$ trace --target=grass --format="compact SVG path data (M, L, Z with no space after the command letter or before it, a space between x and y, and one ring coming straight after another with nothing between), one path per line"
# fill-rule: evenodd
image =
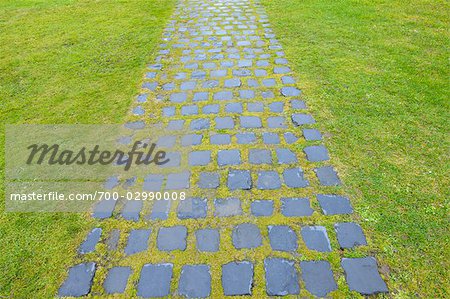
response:
M448 219L449 211L448 173L449 81L449 58L448 1L365 1L262 0L270 19L290 61L299 76L299 85L303 90L305 99L326 135L326 143L345 183L345 188L351 196L364 228L370 239L370 246L379 260L383 274L389 278L388 283L395 297L449 298L450 285L448 277L450 244Z
M23 123L120 123L125 115L138 88L143 70L160 38L162 29L171 13L175 1L159 0L124 1L58 0L47 1L29 0L25 1L1 1L0 6L0 111L1 124L0 147L4 146L4 125ZM82 215L60 214L40 214L4 213L2 202L0 218L0 273L0 296L19 298L49 298L54 296L72 261L81 238L92 225ZM4 151L0 153L0 175L4 181ZM0 190L0 196L4 198L4 186Z

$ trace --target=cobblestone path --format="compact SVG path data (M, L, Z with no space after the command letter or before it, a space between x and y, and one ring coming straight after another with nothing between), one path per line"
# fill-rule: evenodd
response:
M99 204L93 212L97 225L80 245L78 263L69 269L67 277L59 289L59 296L107 295L117 293L127 297L155 297L178 296L196 298L246 295L258 298L289 295L345 297L351 290L361 294L387 292L386 284L380 276L375 258L370 255L365 236L355 217L350 200L346 197L336 170L330 162L330 154L322 142L322 137L314 118L309 114L282 48L271 29L268 18L256 0L181 0L163 35L156 61L149 65L139 94L125 126L134 131L141 129L147 124L159 124L162 132L172 132L158 140L158 145L168 148L171 156L171 171L168 175L150 174L144 177L113 177L104 184L107 189L133 188L147 191L188 190L190 196L182 201L129 201L121 204L111 201ZM186 154L176 151L181 148L188 149Z

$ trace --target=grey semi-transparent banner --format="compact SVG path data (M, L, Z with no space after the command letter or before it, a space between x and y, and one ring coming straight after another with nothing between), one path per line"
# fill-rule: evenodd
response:
M182 182L177 184L176 179L183 180L189 172L186 158L189 152L189 144L190 132L166 130L159 124L140 126L112 125L7 125L5 145L5 187L6 211L51 212L59 211L68 212L90 212L100 201L111 200L119 202L134 200L150 202L154 200L184 200L190 185ZM168 185L167 177L174 178Z

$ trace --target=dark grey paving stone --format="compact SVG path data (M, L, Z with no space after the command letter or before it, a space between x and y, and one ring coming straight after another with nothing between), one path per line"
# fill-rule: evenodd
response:
M254 164L272 164L272 160L271 151L266 149L250 149L249 152L249 163Z
M188 63L183 66L187 69L198 69L198 64L196 63Z
M113 229L110 233L108 237L105 241L106 247L107 245L107 250L112 251L116 250L118 246L120 237L120 230L116 229Z
M211 151L209 150L204 150L202 151L194 151L189 153L188 158L188 162L190 166L203 166L209 164L211 160Z
M196 88L197 82L195 81L185 81L180 84L180 89L183 90L192 90Z
M206 62L208 63L204 63L203 66L204 69L213 69L217 67L217 65L215 63L211 62Z
M284 140L285 138L286 143L291 144L295 143L299 138L294 134L290 132L287 132L283 134L284 136Z
M267 120L267 124L269 128L287 128L286 124L285 117L279 116L274 116L272 117L268 117Z
M308 249L317 251L322 252L331 252L331 247L330 242L325 227L321 226L305 226L301 228L301 234L304 242Z
M165 83L167 84L162 85L162 89L166 91L173 90L175 88L175 84L171 82L169 83Z
M116 205L117 201L115 200L102 200L97 203L94 208L92 215L93 218L99 219L103 219L111 217Z
M333 168L332 166L322 166L324 167L319 167L314 169L314 171L321 185L328 186L334 186L341 185L341 182L337 174Z
M187 99L187 93L183 92L181 93L174 93L170 95L170 101L174 103L181 103L186 101Z
M303 129L303 135L307 141L309 141L322 140L322 136L320 132L318 130L314 129Z
M205 88L214 88L219 86L219 81L217 80L210 80L203 82L202 87Z
M179 219L188 219L205 218L207 214L207 201L205 197L205 199L199 198L186 198L186 199L179 201L177 212L177 215Z
M280 251L292 252L296 251L298 246L297 241L297 236L295 232L288 226L284 225L278 225L274 226L268 226L268 233L271 246L273 250Z
M219 113L220 105L216 104L210 104L212 105L207 105L203 107L202 112L205 114L215 114Z
M285 84L295 84L295 79L293 77L289 76L284 76L280 79L282 79L282 83Z
M234 75L232 76L239 77L247 77L252 75L252 71L248 69L234 69L232 73Z
M136 107L132 110L132 113L135 115L140 115L138 116L144 115L145 111L141 106L138 106Z
M274 204L272 200L256 200L251 203L251 211L252 215L259 217L266 216L270 216L273 214Z
M259 228L255 224L247 223L243 223L234 227L232 234L232 240L233 244L237 249L250 248L254 248L258 247L262 245L262 239L261 234Z
M199 176L199 180L198 184L199 188L206 189L214 189L219 187L220 181L219 173L211 172L201 172Z
M284 183L290 188L303 188L309 186L309 182L308 180L304 178L304 173L302 169L298 167L296 168L292 168L286 169L283 171L283 175Z
M274 98L275 96L273 92L271 91L261 91L261 97L264 99Z
M278 162L278 164L289 164L298 162L296 155L291 150L283 148L277 148L276 151Z
M121 213L122 217L126 220L133 221L138 221L140 212L143 206L143 201L139 200L127 200L125 203Z
M78 249L78 253L83 254L89 253L94 251L97 244L100 240L101 235L102 233L102 229L100 228L93 228L88 234L85 240L83 241Z
M203 136L202 134L187 134L189 135L184 135L181 140L181 145L184 146L188 146L197 145L201 144L201 143Z
M227 217L240 215L242 214L241 201L237 198L221 198L219 199L215 199L214 202L215 209L214 214L217 217Z
M58 296L63 297L79 297L87 295L90 292L94 275L96 271L96 263L92 262L88 262L86 263L82 263L74 266L69 269L68 277L66 279L59 289Z
M264 111L264 107L263 103L258 102L256 103L247 103L247 110L250 112L262 112Z
M266 67L270 65L269 61L265 60L259 60L256 62L256 66L261 67Z
M284 216L288 217L292 217L311 216L314 211L310 206L310 202L308 198L281 198L281 212Z
M283 74L287 73L291 71L289 67L283 66L278 66L280 67L275 67L274 69L274 73L277 74Z
M305 283L306 289L312 294L319 297L325 297L331 292L337 289L336 283L334 279L330 264L326 261L301 261L300 265L302 272L302 278Z
M124 251L126 255L129 255L141 252L147 250L149 237L150 237L151 230L149 229L138 229L130 231L128 238L127 244Z
M272 78L267 78L269 79L263 79L262 82L265 87L272 87L276 86L276 80Z
M211 229L207 228L209 229L202 229L198 230L195 232L197 249L202 252L216 252L219 250L220 242L220 238L219 231L216 229Z
M129 122L124 125L125 128L133 130L139 130L144 128L145 126L145 122L143 121L137 121L133 122Z
M280 139L278 134L274 133L263 133L263 140L264 144L278 144L280 143Z
M205 71L201 71L197 70L198 71L193 71L191 74L191 78L194 79L198 80L199 79L205 79L206 77L206 73Z
M306 109L307 107L304 101L295 99L294 99L290 101L292 109Z
M286 97L295 97L300 95L301 93L302 92L298 89L294 87L288 86L281 88L281 94Z
M236 78L231 78L233 79L228 79L224 81L224 87L227 88L231 88L240 87L242 84L240 79Z
M157 238L157 246L159 250L164 251L182 250L183 252L186 248L187 231L186 227L181 225L176 226L168 227L160 227Z
M231 100L233 97L233 93L230 91L219 91L221 92L216 92L214 95L214 100Z
M341 260L341 264L344 270L347 283L351 291L356 291L364 295L369 295L388 292L386 284L379 274L376 260L372 257L367 257L365 258L344 258Z
M304 151L308 160L312 162L316 162L329 160L329 157L328 152L325 146L321 145L316 145L312 146L304 147Z
M168 135L170 136L163 136L159 137L159 138L156 144L157 147L161 147L170 148L174 146L176 142L176 136L172 136Z
M180 72L174 75L174 79L181 80L183 80L187 78L187 74L183 72Z
M358 224L351 222L346 222L342 223L337 223L334 225L336 232L337 238L341 249L349 248L353 248L358 246L367 245L366 239L362 229Z
M163 183L164 177L163 175L155 174L149 174L144 178L143 189L143 190L148 191L161 191L161 188Z
M236 170L230 169L228 174L228 178L227 185L230 190L250 190L252 187L252 181L251 177L250 172L249 170Z
M211 144L220 145L226 145L231 143L231 136L228 134L215 134L210 136L210 142Z
M152 209L150 214L147 218L151 219L152 220L165 220L169 217L168 216L170 210L171 202L170 200L161 200L157 201L153 201Z
M260 128L262 127L262 123L260 118L255 116L240 116L240 123L241 127L246 128Z
M159 166L159 167L163 168L172 167L179 167L181 162L181 154L178 152L166 152L165 158L167 161L166 163Z
M207 101L209 96L209 93L207 92L196 92L195 94L194 92L193 100L194 102L203 101Z
M190 185L190 172L186 171L187 172L176 173L172 173L168 175L166 185L166 190L173 190L188 189Z
M142 268L139 281L137 287L137 295L141 297L147 298L160 297L167 297L170 293L170 287L171 281L173 274L173 264L167 263L162 264L145 264Z
M284 106L284 102L274 102L270 104L269 103L269 108L271 112L279 113L283 112Z
M291 119L294 125L299 126L307 124L314 124L315 122L315 121L311 115L307 114L304 114L299 113L295 114L292 114Z
M210 120L206 118L201 118L203 119L195 119L191 121L190 125L190 129L193 130L205 130L210 128Z
M184 115L197 115L198 113L198 106L196 105L189 105L187 106L183 106L181 109L181 114Z
M167 130L172 130L170 131L178 130L182 130L184 126L185 121L183 120L170 120L167 125Z
M225 77L227 74L227 70L211 70L210 73L211 78L216 78Z
M256 135L253 133L238 133L237 135L236 133L237 143L240 144L250 144L255 142L256 140Z
M280 189L281 187L281 183L279 175L276 171L259 171L258 173L257 184L257 188L261 190L269 190Z
M283 58L279 58L275 59L275 64L280 64L285 65L283 64L288 64L288 63L287 59Z
M252 90L240 90L239 93L240 98L245 99L251 99L255 97L255 92Z
M184 265L182 268L178 286L178 293L182 296L189 298L205 298L210 296L211 292L211 281L210 266L202 264L197 265Z
M229 113L242 113L243 111L242 103L228 103L225 107L225 111Z
M241 68L242 67L251 67L253 63L252 64L252 60L246 59L242 59L244 60L239 60L237 66Z
M254 72L255 76L258 77L267 77L267 71L263 69L256 69Z
M142 84L142 88L147 89L153 91L155 91L158 85L158 83L156 82L145 82ZM163 87L164 89L164 86Z
M241 164L241 158L240 151L236 149L232 149L234 150L219 150L218 152L218 156L217 161L219 166L232 165L236 165Z
M247 261L243 261L241 262L231 262L222 266L222 285L224 292L225 296L251 295L253 282L254 268L252 263Z
M123 293L125 290L128 280L129 277L131 273L131 267L114 267L109 270L103 285L106 294L112 294Z
M234 122L233 118L229 117L216 117L215 119L216 129L233 129L234 127Z
M300 290L298 279L298 274L296 268L295 270L294 261L289 260L280 258L266 258L264 261L265 274L266 282L266 291L269 296L277 296L294 295L299 294Z

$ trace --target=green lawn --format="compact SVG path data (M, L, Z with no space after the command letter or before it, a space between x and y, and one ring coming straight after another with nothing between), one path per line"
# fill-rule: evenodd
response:
M4 124L31 123L120 123L136 94L144 69L161 37L161 31L171 15L174 0L124 0L120 1L64 0L41 1L37 0L17 1L0 1L0 116L1 122L0 147L4 148ZM0 212L0 297L27 298L50 298L54 296L75 254L79 239L91 225L79 215L61 214L3 214L4 205L2 201ZM4 180L4 151L0 150L0 176ZM1 183L0 198L4 199L4 189Z
M265 6L278 37L284 46L287 56L298 74L305 98L326 136L326 142L361 218L361 222L370 239L370 245L381 264L383 273L389 277L389 288L399 297L450 298L449 257L450 250L448 173L449 125L449 5L447 1L425 1L373 0L351 1L307 0L262 0Z

